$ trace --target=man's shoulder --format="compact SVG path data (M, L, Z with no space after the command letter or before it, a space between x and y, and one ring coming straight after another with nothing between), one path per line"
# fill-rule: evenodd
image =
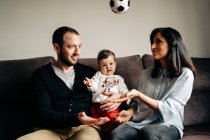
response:
M78 63L73 67L75 68L75 72L78 73L85 75L89 76L87 77L92 77L96 72L97 71L93 68L89 66L79 63Z
M89 66L79 63L78 62L75 66L76 69L83 69L93 71L95 71L95 69Z
M42 73L48 71L49 71L49 70L51 67L51 63L50 63L43 65L36 69L33 73Z

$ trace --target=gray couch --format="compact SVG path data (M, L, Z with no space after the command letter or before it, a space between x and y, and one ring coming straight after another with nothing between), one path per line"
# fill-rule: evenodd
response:
M30 92L30 81L31 73L36 69L42 65L50 62L54 61L54 58L50 56L46 56L44 57L40 57L27 59L15 60L8 60L0 61L0 140L13 140L18 137L24 134L31 132L35 124L34 119L35 114L33 112L33 99ZM210 63L210 58L192 58L195 65L198 71L198 75L195 80L192 96L191 97L185 108L184 127L185 125L183 140L210 140ZM137 55L130 56L117 58L118 63L117 66L116 73L123 76L127 85L129 89L138 88L139 78L141 73L143 69L153 66L153 59L151 55L146 54L141 57ZM98 67L97 63L96 58L84 58L79 60L79 62L97 69Z

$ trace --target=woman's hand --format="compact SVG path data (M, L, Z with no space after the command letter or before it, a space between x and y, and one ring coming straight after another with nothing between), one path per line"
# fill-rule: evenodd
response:
M116 100L120 99L121 95L120 93L108 92L103 92L104 95L108 96L108 98L100 103L103 104L99 107L103 110L109 112L114 110L120 106L121 102L118 102L117 104Z
M131 100L131 99L139 96L139 92L137 90L133 89L132 90L128 92L121 95L120 98L121 99L115 100L115 102L120 103L124 102L125 101L126 101L128 105L129 103Z
M127 101L127 102L131 100L133 98L138 98L138 100L139 100L143 103L150 107L150 108L155 110L158 109L158 101L154 99L149 97L142 93L134 89L131 90L131 91L121 95L120 99L116 100L117 103L122 103L123 101Z
M104 124L109 121L109 118L105 117L101 117L96 119L88 116L84 113L86 112L80 112L78 115L78 119L84 124L94 126L99 126Z

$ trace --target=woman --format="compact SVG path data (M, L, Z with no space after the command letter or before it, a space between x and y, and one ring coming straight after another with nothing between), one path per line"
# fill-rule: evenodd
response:
M170 28L157 28L152 31L150 36L151 48L154 60L154 68L150 68L143 71L141 75L140 84L138 90L134 89L127 93L121 96L121 98L116 102L121 102L133 98L138 98L138 107L133 114L133 118L128 122L120 125L111 132L109 136L109 140L136 140L141 138L145 140L175 140L180 139L183 135L183 124L182 124L184 116L184 106L190 98L193 86L194 78L196 75L196 71L190 58L187 53L187 50L184 44L181 36L179 32L174 29Z

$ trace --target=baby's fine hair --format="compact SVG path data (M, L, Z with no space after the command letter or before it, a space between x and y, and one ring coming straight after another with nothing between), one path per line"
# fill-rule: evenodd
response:
M97 58L98 62L103 59L109 58L107 57L109 56L114 56L115 62L116 60L114 52L111 52L113 51L106 49L102 49L104 50L101 50L98 54Z

